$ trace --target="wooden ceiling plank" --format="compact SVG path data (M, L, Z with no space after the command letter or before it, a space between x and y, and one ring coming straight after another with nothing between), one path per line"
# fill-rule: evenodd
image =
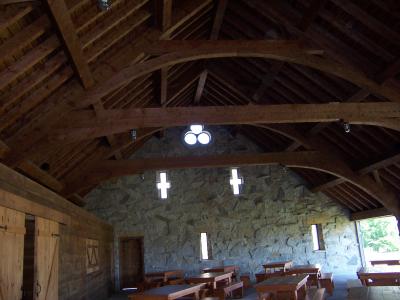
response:
M50 26L50 22L47 16L43 15L23 29L7 40L0 46L0 64L6 62L19 51L43 35Z
M74 26L71 17L64 0L47 0L48 6L54 19L68 51L72 60L79 77L82 83L85 88L90 88L94 84L94 80L88 64L83 54L82 47L80 43Z
M19 118L36 106L38 105L45 99L53 92L73 76L73 72L71 68L65 67L64 69L54 75L47 81L45 85L36 90L27 98L22 100L21 103L14 107L1 117L0 118L0 132L6 128L15 122Z
M20 5L15 5L6 7L2 14L3 16L2 20L0 20L0 31L4 30L8 27L15 23L19 20L23 18L27 15L32 11L33 11L34 7L32 4L24 4Z
M63 52L59 52L58 54L48 60L34 72L22 80L16 85L8 91L3 94L0 103L0 115L4 113L8 108L16 103L19 99L32 90L42 82L48 78L64 64L68 61L67 60Z
M114 45L129 34L133 30L141 25L145 22L150 19L151 15L148 11L140 10L135 12L133 16L126 21L121 24L116 32L109 32L100 40L96 44L89 48L85 51L85 55L89 63L93 63L98 57L108 50Z
M84 34L88 29L94 27L96 23L100 19L106 15L112 14L114 10L118 8L119 6L125 2L122 0L113 0L109 9L107 10L101 10L97 7L99 6L91 5L88 7L80 14L75 17L74 18L73 22L75 26L77 35L80 36ZM74 15L74 10L70 10L71 15ZM85 5L85 1L81 1L82 6Z
M53 35L47 39L42 43L30 51L20 59L16 62L0 73L0 90L4 89L8 85L26 72L35 65L37 64L48 55L57 49L60 45L60 44L56 36Z
M84 50L101 38L107 33L113 30L117 30L118 26L129 18L144 5L149 1L147 0L131 0L125 5L123 5L114 10L111 15L103 20L103 21L81 36L79 40L80 40L83 50Z
M379 21L373 15L369 14L356 4L350 1L342 0L332 0L338 7L345 11L352 16L357 19L363 24L380 36L382 36L389 40L393 43L400 45L400 34Z

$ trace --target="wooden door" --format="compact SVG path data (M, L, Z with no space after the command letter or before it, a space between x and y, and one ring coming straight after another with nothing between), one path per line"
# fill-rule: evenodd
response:
M127 288L137 287L137 284L143 281L143 264L144 266L143 257L143 238L125 237L127 238L120 238L120 259L119 263L120 269L120 289Z
M34 296L34 300L58 300L58 275L59 253L59 223L38 217L36 218L35 233L35 274L34 289L35 291Z
M0 300L5 300L14 299L18 300L22 298L23 261L25 226L25 214L8 208L0 207Z

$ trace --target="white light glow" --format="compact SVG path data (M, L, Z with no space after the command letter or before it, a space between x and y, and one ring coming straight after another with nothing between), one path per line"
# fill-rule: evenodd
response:
M231 169L232 177L230 180L230 185L232 185L233 190L233 194L235 195L239 195L240 191L240 185L243 184L243 179L238 177L238 171L236 168L232 168L234 169Z
M207 233L201 233L201 256L203 260L207 260L208 258L208 248L207 243L208 245L207 237Z
M160 191L160 194L162 199L167 199L168 196L167 193L168 190L171 186L170 182L167 182L166 172L160 172L160 181L161 182L157 183L157 189L161 190Z
M203 125L192 125L191 124L190 129L193 133L197 135L201 133L203 129Z
M209 132L205 131L203 131L203 132L199 134L197 138L199 142L200 143L204 145L205 145L209 144L211 140L211 136Z
M314 225L311 225L312 236L313 242L313 249L314 251L319 250L319 245L318 236L317 225L313 224Z
M195 134L191 131L190 131L186 133L184 137L184 141L189 145L193 145L196 144L197 140L197 138Z

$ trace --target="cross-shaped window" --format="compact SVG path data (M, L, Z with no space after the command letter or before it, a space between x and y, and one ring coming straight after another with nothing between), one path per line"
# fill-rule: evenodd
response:
M161 199L167 199L167 191L171 186L170 182L167 182L167 177L166 172L160 172L159 174L160 180L161 181L157 183L157 189L161 191L160 192Z
M235 195L239 195L240 191L240 185L244 184L243 183L243 179L238 177L238 169L236 168L232 168L231 171L232 176L230 180L230 185L232 185L233 190L233 194Z

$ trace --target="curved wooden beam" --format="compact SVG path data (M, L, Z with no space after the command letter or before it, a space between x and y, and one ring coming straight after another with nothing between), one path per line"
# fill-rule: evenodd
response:
M84 96L76 102L76 108L83 108L97 102L105 95L136 78L166 67L195 60L215 58L238 57L248 57L272 59L306 66L336 76L353 83L370 91L375 94L381 95L393 102L400 102L400 96L399 92L396 88L388 86L382 86L370 79L364 74L353 68L319 56L311 54L308 50L291 41L228 41L224 40L214 41L158 41L148 49L163 48L167 48L166 54L139 64L132 65L124 69L106 81L98 84L93 88L85 93Z
M397 199L393 199L392 195L381 189L376 185L372 185L368 177L358 176L347 169L341 161L336 161L317 151L305 151L301 152L283 152L255 154L226 155L182 157L144 158L131 160L103 161L93 164L86 174L66 184L65 194L70 194L85 188L85 187L95 185L103 181L116 177L142 173L148 171L175 169L244 166L258 165L281 164L289 167L304 168L311 169L328 173L343 179L355 185L375 198L380 199L387 208L395 215L400 215L400 207Z

